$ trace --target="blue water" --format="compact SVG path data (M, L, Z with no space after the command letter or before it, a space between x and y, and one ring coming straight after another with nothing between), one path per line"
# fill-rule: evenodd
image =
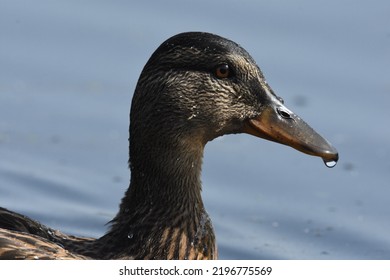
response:
M209 143L206 149L203 171L203 195L206 206L215 226L221 259L390 259L390 131L388 122L390 115L390 1L295 1L161 1L157 3L116 1L0 1L0 205L22 213L69 233L90 236L101 236L106 230L105 224L116 214L119 201L128 185L129 173L127 166L128 142L128 116L131 97L140 72L150 55L161 42L179 32L196 30L212 32L234 40L247 49L259 64L273 89L285 99L285 103L334 144L340 153L340 162L334 169L327 169L320 159L302 154L290 148L245 135L226 136Z

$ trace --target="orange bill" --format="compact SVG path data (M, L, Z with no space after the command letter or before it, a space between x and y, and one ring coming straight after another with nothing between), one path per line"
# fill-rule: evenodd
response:
M273 98L272 102L265 106L261 114L254 118L247 120L244 126L243 132L275 142L290 146L304 153L322 158L328 167L332 167L337 163L338 157L338 152L327 140L320 135L298 116L285 107L282 103Z

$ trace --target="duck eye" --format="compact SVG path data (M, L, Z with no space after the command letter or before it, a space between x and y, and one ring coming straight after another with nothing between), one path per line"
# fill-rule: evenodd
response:
M226 78L230 76L231 72L229 65L225 64L220 64L222 65L219 65L215 68L214 73L217 78Z

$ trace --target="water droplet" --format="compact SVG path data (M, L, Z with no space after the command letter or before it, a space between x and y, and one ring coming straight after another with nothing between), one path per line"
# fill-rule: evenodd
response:
M329 168L334 168L332 167L336 166L337 162L338 161L332 160L324 160L325 165Z
M187 120L192 120L190 119L195 118L198 116L196 115L198 114L194 113L189 117L188 116Z
M131 239L135 236L134 235L133 233L129 233L127 237L130 239Z

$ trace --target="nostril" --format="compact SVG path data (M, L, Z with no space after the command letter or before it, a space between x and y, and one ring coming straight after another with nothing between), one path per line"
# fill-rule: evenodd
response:
M292 117L290 113L290 112L287 111L282 108L278 107L280 108L277 108L277 111L280 116L285 119L292 119Z

